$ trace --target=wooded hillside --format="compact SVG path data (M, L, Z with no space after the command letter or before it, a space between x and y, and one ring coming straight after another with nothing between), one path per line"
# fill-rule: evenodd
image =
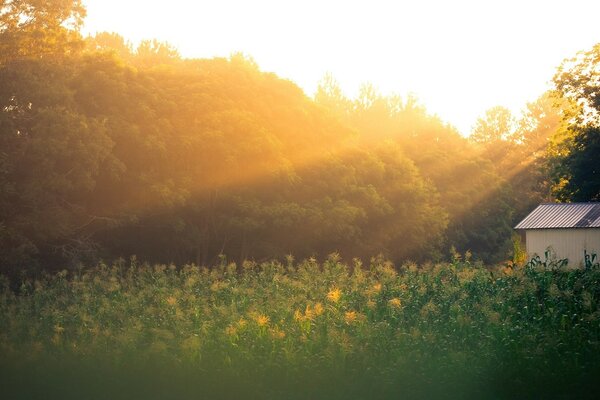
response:
M567 117L581 109L568 95L546 94L530 106L520 120L496 108L480 119L470 140L430 113L414 98L384 97L368 84L357 99L346 99L332 77L325 78L314 99L307 96L296 84L260 70L250 57L234 55L226 59L182 59L174 48L155 40L143 42L135 49L118 35L105 33L83 39L78 31L86 12L78 1L17 2L5 1L0 8L0 258L4 270L30 265L60 266L133 255L152 262L209 263L222 253L233 259L265 259L291 254L300 258L338 252L345 258L366 257L381 253L394 260L430 260L446 257L453 245L460 253L470 250L475 257L491 263L510 256L512 226L538 202L552 198L552 191L569 200L569 175L561 156L578 165L575 151L563 151L578 144L578 131L597 136L597 130L570 126ZM598 186L592 187L587 199L598 198Z

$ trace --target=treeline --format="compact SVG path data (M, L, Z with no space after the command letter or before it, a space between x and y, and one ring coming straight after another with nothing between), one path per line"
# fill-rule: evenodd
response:
M4 271L38 264L47 267L136 255L148 261L208 264L222 253L233 259L264 259L292 254L300 258L338 252L345 257L367 257L380 253L395 260L421 260L444 258L452 247L490 263L509 257L512 226L536 204L557 194L562 199L576 198L569 185L577 179L565 159L574 155L582 129L572 118L588 109L568 97L577 91L566 88L563 96L546 94L529 107L518 123L501 108L491 110L479 121L471 139L462 138L455 129L429 113L414 98L383 97L367 85L357 99L346 99L332 78L325 79L313 100L293 83L261 71L252 60L242 55L206 60L182 59L174 48L157 41L144 41L135 49L118 35L105 33L83 39L78 31L86 13L78 0L45 2L5 1L0 9L0 258Z

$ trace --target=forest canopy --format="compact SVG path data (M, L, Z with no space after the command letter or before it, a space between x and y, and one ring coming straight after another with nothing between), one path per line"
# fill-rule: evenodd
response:
M585 106L597 109L597 74L585 82L583 63L597 63L598 56L579 59L581 69L562 69L556 77L557 91L542 94L519 118L497 106L479 120L470 139L426 110L414 97L381 96L374 87L366 84L357 99L346 98L332 76L325 77L314 98L308 97L296 84L262 71L251 58L237 53L228 58L182 59L175 48L156 40L145 40L136 48L116 33L102 33L84 39L79 32L86 11L78 0L8 1L0 3L0 259L3 270L30 265L61 266L134 255L147 261L206 264L223 254L237 260L275 258L290 254L301 258L339 252L344 258L373 256L380 253L394 260L433 260L447 257L451 248L490 263L510 257L512 226L542 200L598 200L598 172L594 170L596 186L585 188L577 183L585 160L598 153L598 128L571 117ZM579 150L588 152L588 158L577 157Z

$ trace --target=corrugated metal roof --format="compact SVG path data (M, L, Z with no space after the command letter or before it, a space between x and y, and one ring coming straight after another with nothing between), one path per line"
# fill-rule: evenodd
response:
M561 228L600 228L600 203L550 203L542 204L537 207L514 228L516 229L538 229Z

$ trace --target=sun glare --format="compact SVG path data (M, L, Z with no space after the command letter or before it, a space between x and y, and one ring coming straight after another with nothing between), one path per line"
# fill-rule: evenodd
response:
M167 41L179 49L183 56L201 58L227 55L240 51L253 57L263 70L271 71L300 85L311 96L325 73L331 73L349 96L356 95L362 83L371 82L384 94L414 94L426 105L428 110L454 125L464 134L469 134L475 119L491 106L502 105L516 112L547 89L555 69L563 59L591 46L600 35L600 26L594 21L600 10L600 3L587 0L575 0L568 7L587 11L578 13L576 18L565 18L563 3L556 1L507 1L483 2L463 0L453 2L433 0L419 2L361 1L324 1L284 2L271 0L203 2L172 0L166 8L163 2L135 0L84 0L88 10L85 32L111 31L119 33L134 43L151 38Z

